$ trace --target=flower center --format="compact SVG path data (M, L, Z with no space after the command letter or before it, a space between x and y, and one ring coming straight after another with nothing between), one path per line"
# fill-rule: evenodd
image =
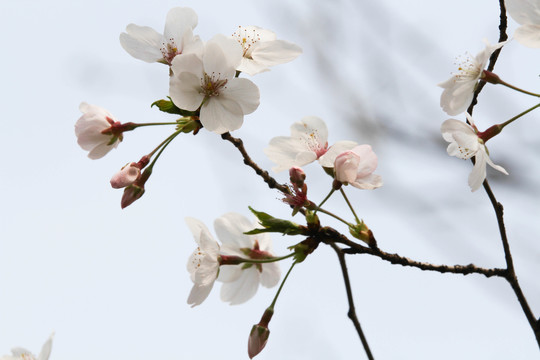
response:
M258 34L256 29L247 29L239 26L237 31L234 32L232 36L239 42L243 49L243 57L250 59L252 59L251 54L255 45L260 39L260 35Z
M221 79L221 74L219 73L217 74L213 72L209 76L205 71L203 79L201 79L201 86L202 92L206 98L212 97L219 96L222 89L225 88L228 81L227 79Z
M458 66L459 73L454 74L456 80L462 81L475 80L479 78L481 74L482 70L479 65L471 55L468 53L456 59L456 63Z
M313 130L306 136L304 136L302 140L305 144L307 148L316 153L317 157L317 159L328 151L328 143L323 144L322 145L320 136L317 130Z
M206 255L206 253L201 250L200 247L197 247L193 254L192 261L191 265L192 269L196 270L200 268L201 266L202 261Z
M167 43L163 42L161 47L160 50L163 56L163 58L167 64L171 65L173 58L177 55L181 54L181 51L179 51L174 38L170 38L168 42Z

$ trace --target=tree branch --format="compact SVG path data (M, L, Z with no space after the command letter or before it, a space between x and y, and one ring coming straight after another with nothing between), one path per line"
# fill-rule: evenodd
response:
M347 298L349 305L349 310L347 314L349 318L353 323L362 343L367 356L371 360L375 360L368 345L367 340L363 332L359 321L356 314L352 290L349 277L348 270L345 259L345 255L342 251L342 249L335 244L330 242L329 244L334 250L338 256L342 272L346 290L347 294Z

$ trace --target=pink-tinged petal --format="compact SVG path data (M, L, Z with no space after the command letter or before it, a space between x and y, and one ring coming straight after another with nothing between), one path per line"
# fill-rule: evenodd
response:
M514 38L520 43L525 46L533 48L540 48L540 24L525 24L517 29L514 33Z
M132 184L139 178L141 173L140 168L134 165L134 162L126 165L118 172L111 178L110 183L113 188L118 189L123 188Z
M164 40L162 35L158 33L152 28L144 26L140 26L133 24L129 24L126 29L126 33L120 33L120 42L125 51L129 53L132 56L138 59L149 63L158 61L163 59L163 55L160 49Z
M370 145L360 145L353 148L352 151L360 156L360 161L358 165L358 170L357 177L364 177L369 175L373 173L377 167L378 163L378 159L376 155L373 151Z
M269 288L276 286L279 282L281 274L279 262L275 262L271 263L263 264L262 268L262 272L260 275L260 282L262 286Z
M260 251L264 251L269 253L273 253L273 245L271 237L269 233L262 233L252 237L258 242ZM252 224L252 228L259 228L261 227L258 222L259 221L254 221L256 222ZM251 241L254 242L253 240Z
M214 283L213 282L205 286L200 285L196 285L196 283L192 288L188 298L187 303L193 307L200 305L208 296L210 293L213 287Z
M333 145L329 148L327 152L319 158L319 164L324 167L329 168L333 168L336 157L340 154L348 150L352 150L354 148L359 145L353 141L338 141Z
M187 30L193 30L197 25L198 21L198 17L194 10L190 8L186 7L176 7L169 10L167 14L166 19L164 31L164 36L167 42L171 39L179 40Z
M342 183L351 183L355 181L357 176L357 172L358 166L360 162L360 156L351 150L349 150L344 152L337 156L334 163L335 177L336 180Z
M243 113L239 104L235 101L226 98L218 97L210 97L201 108L200 117L201 124L208 130L220 134L239 129L243 122Z
M50 354L52 350L52 343L54 336L54 331L43 345L41 350L37 358L37 360L48 360L50 356Z
M302 53L302 49L298 46L292 43L282 40L276 40L274 41L262 42L258 44L252 53L253 60L267 66L272 66L292 61Z
M222 265L220 268L219 274L217 280L218 281L226 283L231 282L237 281L240 277L241 276L243 271L241 265Z
M381 187L383 183L381 176L374 174L370 174L370 175L362 177L358 177L354 182L348 183L351 185L355 187L360 189L371 190Z
M226 302L230 302L230 305L235 305L243 303L247 301L253 297L257 291L259 283L259 274L255 267L253 267L242 271L241 277L237 281L223 284L221 290L221 299Z
M183 72L178 75L173 75L170 79L169 95L176 106L182 109L193 111L197 110L200 106L204 99L204 95L200 92L201 86L200 78L193 74L188 72Z
M241 248L252 248L253 243L249 235L243 233L254 229L256 227L247 218L242 215L235 213L228 213L218 218L214 222L214 228L218 237L222 243L222 253L229 255L237 255L244 256L244 254L238 250Z
M219 96L237 102L240 106L244 115L252 113L258 108L260 101L260 95L258 87L250 80L243 78L234 78L229 80L226 86Z

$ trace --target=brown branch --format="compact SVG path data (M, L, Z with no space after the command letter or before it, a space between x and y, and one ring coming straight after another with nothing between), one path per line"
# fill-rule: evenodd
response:
M222 139L226 140L232 143L240 152L244 160L244 164L250 167L255 171L257 175L261 176L271 189L275 188L279 190L285 194L290 194L290 190L288 186L279 183L266 171L260 168L250 157L244 147L243 142L241 139L234 137L228 132L221 135Z
M367 356L371 360L375 360L368 345L367 340L363 332L359 321L356 314L352 290L349 277L348 270L345 259L345 255L340 247L339 247L334 243L329 243L336 253L339 259L340 264L346 289L347 294L347 298L349 305L349 310L347 314L349 318L353 323L362 343Z
M485 268L479 267L473 264L463 265L438 265L414 260L395 254L385 252L375 247L367 247L352 241L332 228L326 227L321 229L322 239L323 242L329 244L334 242L346 245L349 247L341 250L344 254L367 254L378 257L393 264L412 267L427 271L435 271L441 273L449 273L466 275L473 274L480 274L489 277L497 276L507 278L507 270L498 268Z

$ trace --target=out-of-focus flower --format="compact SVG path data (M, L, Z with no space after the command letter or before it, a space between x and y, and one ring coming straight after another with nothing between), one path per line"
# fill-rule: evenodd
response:
M149 63L158 62L169 65L177 55L201 51L202 46L202 42L199 37L193 35L193 29L196 27L198 20L197 14L190 8L175 7L168 12L165 23L164 34L160 34L153 29L149 27L130 24L126 27L126 33L120 33L120 42L123 48L131 55L136 58Z
M376 155L372 150L371 146L367 145L359 145L338 155L335 160L334 170L335 180L343 184L349 184L360 189L375 189L383 185L382 178L378 175L373 174L377 166L378 160Z
M215 220L214 226L218 237L222 243L220 254L255 259L265 259L273 257L271 240L269 234L265 233L254 235L246 235L245 232L253 230L256 226L243 216L235 213L228 213ZM243 303L254 296L260 284L268 288L276 285L280 278L280 268L277 262L260 264L243 264L222 266L219 273L218 280L224 283L221 289L221 299L233 305Z
M513 19L521 25L514 33L514 38L523 45L533 48L540 48L540 2L537 0L506 0L505 3L507 11Z
M27 350L23 348L18 347L12 349L12 355L7 355L0 357L0 360L48 360L52 349L52 341L54 336L53 332L48 339L44 344L38 356L37 357Z
M115 126L117 127L121 125L108 111L98 106L88 104L84 102L80 104L79 108L83 115L77 121L75 125L75 133L77 137L77 141L81 148L89 152L88 157L92 159L98 159L104 156L111 150L117 147L123 138L122 131L116 131Z
M255 26L239 26L232 36L239 42L243 49L243 56L242 61L237 70L253 75L269 70L268 67L292 61L302 53L302 49L298 46L283 40L277 40L274 32Z
M256 85L248 79L234 77L242 56L242 48L233 38L217 35L205 44L202 58L194 54L187 54L174 59L171 67L173 74L170 80L170 96L174 104L178 107L185 110L194 111L200 108L200 120L204 127L210 131L220 134L240 128L243 122L244 115L249 114L256 110L259 104L259 91Z
M483 71L491 54L496 50L502 47L506 41L493 45L486 41L486 47L473 58L468 55L459 67L459 72L438 85L444 89L441 96L440 105L445 112L452 116L457 115L465 111L472 101L474 93L478 80L482 77Z
M475 155L475 163L472 171L468 179L468 183L472 191L476 191L481 185L486 177L486 163L495 169L507 175L507 171L502 167L493 163L490 158L486 147L483 140L477 136L474 126L474 121L470 115L466 112L467 118L471 125L455 119L449 119L444 122L441 127L441 132L444 139L450 143L447 148L447 151L450 156L455 156L461 159L469 159Z
M137 165L137 163L134 162L127 164L118 172L111 178L110 183L112 187L117 189L126 187L133 184L140 177L141 173L141 169Z
M352 141L338 141L332 146L328 148L328 131L326 125L322 119L312 116L303 118L300 122L294 123L291 127L291 137L281 136L275 137L270 141L269 146L263 150L270 160L277 164L272 170L278 172L288 169L295 166L300 167L308 164L316 160L324 167L333 169L335 157L344 151L352 149L359 144Z
M191 218L186 218L185 220L193 235L198 246L189 258L187 265L187 269L194 284L187 301L192 307L199 305L207 298L219 273L219 256L220 246L213 238L207 227L201 221Z

